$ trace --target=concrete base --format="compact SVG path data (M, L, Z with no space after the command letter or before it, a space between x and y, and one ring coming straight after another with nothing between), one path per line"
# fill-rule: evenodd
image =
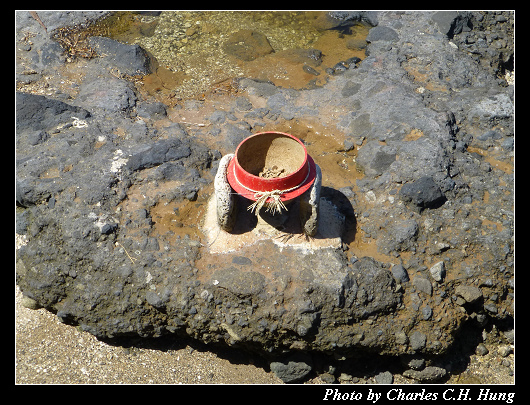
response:
M278 247L291 247L310 251L327 248L340 248L342 243L341 238L344 222L344 218L332 203L321 197L320 202L320 217L317 234L313 237L306 237L302 231L299 219L299 205L296 199L289 207L288 218L276 228L266 221L257 219L255 215L246 211L249 201L239 196L239 210L235 225L231 233L222 230L217 221L217 211L216 200L213 196L209 201L202 229L207 238L209 253L222 253L236 251L262 240L271 239Z

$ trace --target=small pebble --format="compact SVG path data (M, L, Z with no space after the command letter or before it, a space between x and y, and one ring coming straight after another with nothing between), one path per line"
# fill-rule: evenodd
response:
M486 346L482 343L480 343L477 347L475 351L476 354L480 356L483 356L489 353L489 351Z
M305 72L319 77L320 73L312 67L308 65L304 64L303 69Z
M342 62L339 62L335 65L333 67L335 73L341 73L347 70L347 65L346 67L345 62L341 61Z
M498 350L498 354L502 357L506 357L510 354L512 353L512 348L509 346L501 346Z
M444 261L439 261L429 269L432 276L435 281L440 282L444 279L446 273Z
M387 371L386 371L378 374L374 377L376 384L392 384L393 382L393 376L391 372Z
M428 320L431 318L432 314L432 310L429 305L426 305L426 306L422 308L422 315L424 320Z

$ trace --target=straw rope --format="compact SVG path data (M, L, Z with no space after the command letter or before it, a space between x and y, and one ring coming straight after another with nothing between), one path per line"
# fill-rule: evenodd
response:
M295 186L285 190L277 190L279 189L264 192L252 190L241 183L237 177L235 170L235 164L233 170L234 177L238 184L242 187L254 194L255 202L250 205L247 209L254 213L257 216L262 207L266 204L267 200L271 198L273 202L269 202L266 211L272 213L274 215L282 212L282 209L289 211L281 199L281 196L285 193L292 191L300 187L308 178L311 170L310 169L309 162L307 162L308 167L308 171L306 176L302 182Z

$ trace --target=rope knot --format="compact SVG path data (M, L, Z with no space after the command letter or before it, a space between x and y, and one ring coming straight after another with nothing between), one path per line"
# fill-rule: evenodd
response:
M246 209L252 212L257 216L262 207L266 204L267 200L271 197L272 201L267 206L266 212L270 212L274 215L282 212L282 209L289 211L281 199L282 195L298 188L306 182L311 172L308 160L307 164L308 170L305 179L297 185L285 190L278 190L278 189L270 191L262 192L250 189L241 183L237 177L235 170L235 164L233 171L234 177L238 184L250 192L254 194L255 201Z
M281 195L286 191L278 190L274 190L266 192L256 192L253 197L257 200L246 209L249 210L257 215L268 199L271 198L273 201L269 202L267 207L266 212L271 212L273 216L277 213L281 213L282 208L287 210L286 206L281 200Z

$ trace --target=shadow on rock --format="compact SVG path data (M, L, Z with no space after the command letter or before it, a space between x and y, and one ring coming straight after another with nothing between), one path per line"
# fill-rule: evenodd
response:
M321 193L322 197L332 202L333 204L344 217L345 218L344 229L342 235L342 240L344 244L349 244L355 240L356 235L357 223L353 206L347 196L340 191L330 187L322 186Z

